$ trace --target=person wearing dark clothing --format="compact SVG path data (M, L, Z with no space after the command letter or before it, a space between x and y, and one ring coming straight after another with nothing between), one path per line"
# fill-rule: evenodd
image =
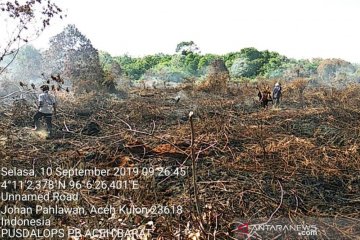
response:
M51 95L48 93L49 89L49 85L44 85L40 87L42 88L43 93L40 94L38 99L39 103L39 107L37 112L34 116L34 121L35 129L33 130L38 131L40 128L40 119L44 117L47 125L47 130L49 134L51 133L52 129L52 116L56 114L56 102L55 97Z
M274 107L277 108L279 107L280 101L281 96L282 92L281 93L282 89L280 83L276 83L274 89L273 88L273 93Z
M260 91L258 88L258 95L260 104L263 108L267 108L268 106L268 102L271 101L272 101L271 96L270 90L266 89L264 91Z

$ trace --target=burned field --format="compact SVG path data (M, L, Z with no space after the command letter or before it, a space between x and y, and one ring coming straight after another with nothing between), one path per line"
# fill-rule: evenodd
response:
M36 176L14 176L6 179L52 181L78 182L81 186L55 191L66 194L78 194L79 198L75 201L57 201L58 206L72 208L83 207L87 211L77 214L40 214L27 216L36 219L50 219L53 227L70 229L111 228L136 229L145 233L140 236L131 236L135 239L356 239L360 234L360 148L359 144L360 124L360 92L358 87L350 87L340 92L315 89L306 92L299 101L298 95L285 92L280 110L261 110L255 100L256 94L251 87L239 86L220 96L192 90L171 89L135 90L129 93L126 100L89 94L75 100L68 96L59 97L58 115L54 122L56 129L53 137L49 139L31 132L33 110L28 102L18 101L1 107L0 138L0 156L2 168L34 169ZM316 235L300 236L290 231L285 232L252 230L251 226L257 224L296 224L317 225ZM100 176L71 176L56 174L55 169L96 169L108 170L114 175ZM111 206L125 210L112 213L89 212L93 206L97 208ZM51 192L55 190L23 187L20 191L30 193ZM36 203L11 201L7 204L34 208ZM194 195L192 160L196 162L196 180L197 196ZM194 143L191 142L190 110L194 112L193 120ZM44 177L40 172L51 167L55 173ZM250 227L246 233L238 229L245 223ZM8 187L0 191L17 191ZM92 239L101 239L95 234ZM77 239L91 239L84 236ZM144 211L136 211L137 206Z

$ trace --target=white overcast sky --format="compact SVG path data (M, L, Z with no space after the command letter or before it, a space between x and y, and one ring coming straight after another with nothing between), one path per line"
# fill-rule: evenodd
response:
M360 0L354 0L100 0L55 0L67 13L68 17L64 21L56 20L40 38L32 43L37 47L44 47L49 37L60 32L65 25L70 23L75 24L84 35L88 37L97 49L106 51L115 56L127 53L132 56L139 56L158 53L174 53L177 44L182 41L194 41L199 47L202 53L211 53L222 54L233 51L238 51L245 47L254 47L260 50L268 49L293 58L340 58L353 62L360 63Z

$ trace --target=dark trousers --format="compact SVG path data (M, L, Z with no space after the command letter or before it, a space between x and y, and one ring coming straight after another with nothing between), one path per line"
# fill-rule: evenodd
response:
M38 131L40 128L40 120L43 116L44 117L47 125L47 131L49 131L49 133L52 129L52 114L50 113L43 113L38 111L34 116L34 121L35 127Z
M262 100L260 103L263 108L266 108L268 105L269 100Z
M274 107L277 107L275 108L279 107L280 102L280 98L274 98Z

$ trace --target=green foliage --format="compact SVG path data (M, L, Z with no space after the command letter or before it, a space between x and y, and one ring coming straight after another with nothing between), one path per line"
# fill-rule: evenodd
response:
M194 42L190 41L191 42L182 42L177 45L176 51L182 54L167 55L163 54L150 55L139 58L135 58L127 55L119 56L114 58L120 65L125 75L133 80L145 79L150 77L153 78L162 79L166 81L180 81L184 78L194 76L196 77L205 74L206 67L215 59L216 55L209 54L201 55L198 52L198 48Z
M230 69L230 72L231 76L236 78L241 77L251 78L256 76L260 68L260 63L259 59L256 59L252 61L247 58L243 57L239 57L241 58L236 59L232 65Z
M154 78L166 81L179 82L185 78L190 77L192 74L189 73L186 68L186 57L181 55L173 55L168 61L164 61L158 64L151 69L148 73L150 75ZM187 59L189 60L191 57Z
M237 52L233 52L219 56L212 54L208 54L202 55L193 50L195 45L193 41L188 42L182 42L177 45L176 51L182 54L166 55L162 54L150 55L140 58L134 58L126 55L114 58L120 65L125 75L134 80L151 78L156 79L161 79L167 81L181 81L186 78L193 77L200 78L205 76L207 67L216 59L220 58L224 61L226 66L229 71L232 78L245 79L243 78L254 79L258 77L273 78L281 78L290 79L298 77L310 77L317 73L318 67L322 61L321 59L301 60L290 59L276 52L266 50L260 51L255 48L244 48Z
M190 74L197 76L199 75L199 63L201 59L201 56L198 54L194 53L190 53L186 55L185 60L184 66L184 70Z
M233 64L235 60L243 56L241 54L240 52L230 52L232 53L225 54L223 57L223 59L227 68L230 69Z
M102 84L102 85L107 87L108 88L110 92L115 92L115 87L119 81L121 77L122 73L122 70L118 62L116 62L112 56L108 53L106 52L100 51L99 56L100 64L104 73L104 80Z
M133 80L150 77L157 78L175 79L180 82L179 78L183 77L185 78L190 76L195 77L200 77L205 75L207 67L216 59L219 58L223 59L227 68L230 69L233 77L244 77L253 78L260 75L263 76L268 75L279 67L287 59L276 52L264 51L259 51L254 48L244 48L238 52L234 52L220 56L209 54L202 55L193 50L199 48L191 41L189 42L182 42L177 45L176 51L182 54L169 55L159 54L146 56L142 58L133 58L126 55L114 58L120 65L126 75ZM236 61L236 65L232 67L235 61Z
M151 70L148 74L149 74L155 78L160 79L167 81L172 81L177 82L181 81L186 78L193 77L199 77L206 73L206 67L210 65L213 60L215 59L215 55L208 54L203 56L196 53L190 52L186 55L178 55L168 56L165 61L161 61L155 66Z
M108 53L103 51L99 51L99 60L102 67L104 70L104 68L108 68L108 66L112 64L114 61L113 57Z
M273 66L268 69L264 75L265 77L272 78L277 78L281 77L287 79L291 79L301 77L309 77L315 74L317 74L317 69L321 60L317 59L307 60L302 60L288 59L284 57L283 56L283 60L275 63Z
M240 53L242 57L246 58L251 61L252 61L264 58L264 54L256 49L257 48L250 47L252 48L247 48L241 49Z
M178 81L179 76L198 75L199 65L202 56L196 53L189 53L186 55L169 55L161 54L151 55L145 56L141 58L133 58L127 55L116 57L115 56L115 60L119 63L123 70L126 76L134 80L138 80L146 73L152 75L170 76L174 73L175 77L170 77L171 79L175 79ZM209 56L207 56L203 61L202 67L207 64Z
M238 52L232 53L225 55L225 59L227 66L230 70L232 77L242 77L253 78L257 76L269 76L272 72L276 70L286 61L286 57L281 56L280 54L275 52L271 52L267 50L263 51L259 51L254 48L245 48Z
M259 74L257 75L268 77L270 77L271 73L278 70L281 65L287 61L287 58L283 56L276 52L271 52L267 50L266 50L262 52L262 65L259 70Z
M206 54L201 56L200 55L200 59L198 65L198 70L201 72L203 72L203 69L210 65L214 60L218 58L219 57L213 54Z
M115 61L119 63L125 74L125 75L134 80L136 80L140 79L143 74L148 70L159 64L170 61L171 60L171 56L162 54L158 54L154 55L149 55L142 58L133 58L127 55L119 56L120 57L115 57Z

